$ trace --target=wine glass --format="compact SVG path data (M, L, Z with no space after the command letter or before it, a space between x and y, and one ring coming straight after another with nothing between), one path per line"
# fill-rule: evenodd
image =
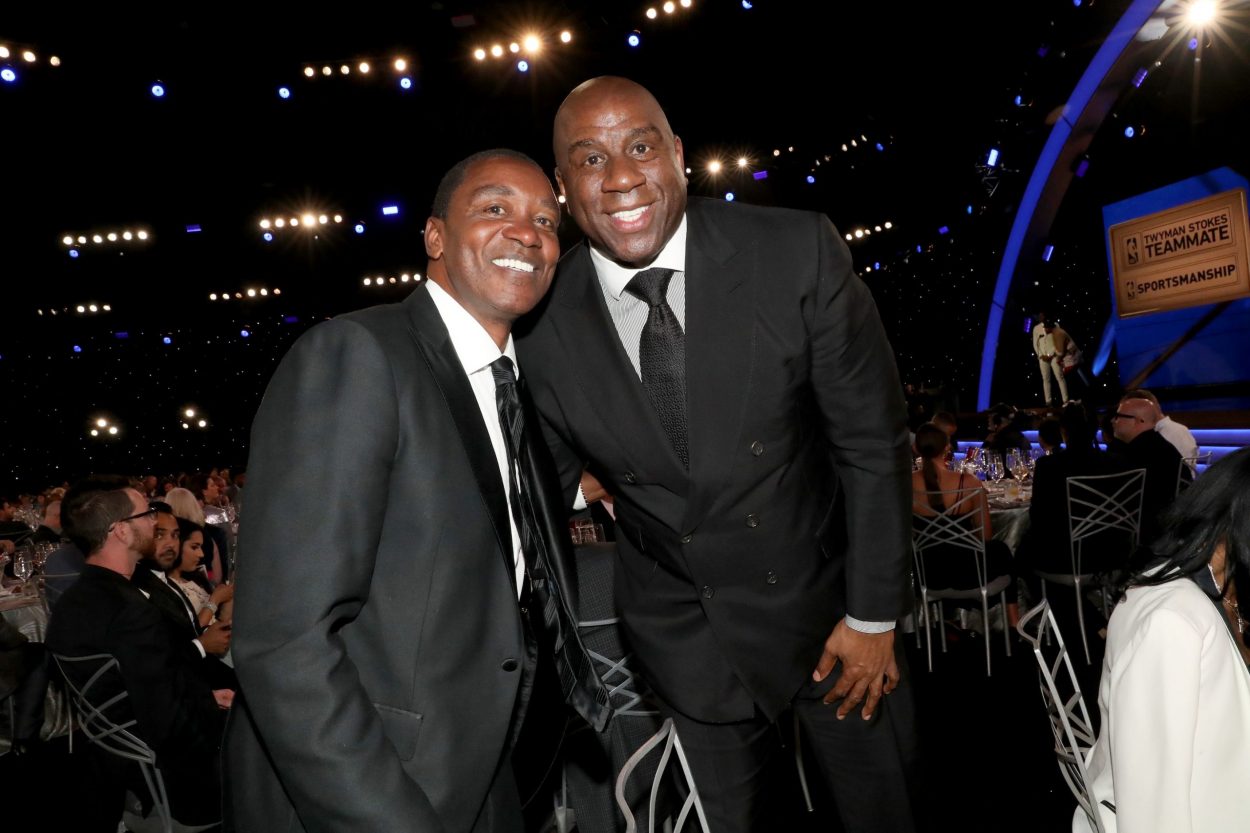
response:
M1002 455L997 452L988 452L984 455L985 459L985 471L988 478L996 485L1002 480L1005 475L1005 470Z
M27 583L33 572L34 568L33 560L30 552L25 549L16 551L13 563L14 569L14 574L22 583L21 593L27 593Z

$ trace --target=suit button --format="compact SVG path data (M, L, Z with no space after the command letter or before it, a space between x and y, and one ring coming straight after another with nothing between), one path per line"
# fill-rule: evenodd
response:
M778 579L776 573L773 571L768 571L766 579L767 583L771 585L776 584Z
M506 672L512 672L517 670L518 664L516 660L512 658L507 658L501 665L501 669Z
M634 473L628 470L623 476L623 478L627 484L631 484L631 485L636 483L636 477Z
M750 447L751 454L759 457L764 451L764 447L763 443L759 441L754 441Z
M682 544L688 544L692 542L693 535L688 534L683 536L680 540Z
M709 599L713 598L715 591L711 586L704 586L702 589L702 594L705 599Z
M759 526L759 519L758 515L754 514L749 514L746 518L746 523L747 527L751 528L755 528Z

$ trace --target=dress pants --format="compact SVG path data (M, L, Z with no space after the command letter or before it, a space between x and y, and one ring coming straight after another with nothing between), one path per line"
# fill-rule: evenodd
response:
M914 829L912 810L918 751L913 693L897 634L896 657L902 674L898 687L883 697L871 721L863 721L858 708L839 721L836 716L836 704L824 705L822 698L835 684L841 665L821 683L805 682L791 705L802 732L804 761L815 761L835 801L840 820L847 833L911 833ZM797 778L792 750L782 748L778 728L758 712L753 720L715 725L696 721L661 703L663 714L673 718L705 811L711 833L773 833L797 808L781 806L780 801L798 792L788 788L786 780Z
M1051 377L1052 373L1057 380L1063 404L1066 404L1069 400L1067 385L1060 360L1056 357L1048 361L1039 358L1039 370L1042 376L1045 404L1049 407L1052 403L1052 396Z

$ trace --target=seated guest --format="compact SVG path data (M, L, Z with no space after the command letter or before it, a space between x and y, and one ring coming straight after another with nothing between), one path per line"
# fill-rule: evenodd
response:
M1113 417L1113 428L1116 438L1126 444L1118 456L1122 469L1146 469L1145 492L1143 498L1140 543L1149 544L1159 532L1158 520L1161 514L1175 499L1181 468L1181 456L1174 446L1155 430L1158 410L1149 400L1122 398ZM1186 480L1192 480L1187 469L1184 473Z
M1033 478L1033 490L1030 508L1030 523L1016 555L1031 568L1056 573L1064 573L1073 569L1069 533L1069 518L1066 480L1070 477L1111 474L1117 471L1114 461L1097 447L1093 427L1083 405L1072 401L1062 409L1059 421L1064 447L1036 461ZM1127 547L1087 548L1083 549L1082 571L1092 572L1118 565L1128 558ZM1098 558L1108 552L1115 554L1110 558Z
M20 507L16 504L4 499L0 504L0 540L6 540L20 543L29 538L33 532L30 527L17 518L17 513Z
M176 517L191 521L201 527L204 533L204 554L202 564L210 578L223 583L228 577L229 560L227 554L227 537L224 529L206 522L204 506L194 490L180 487L170 491L166 498ZM197 475L191 479L199 483L202 494L208 479L207 475Z
M1246 624L1239 614L1240 602L1250 602L1250 449L1242 449L1213 465L1165 514L1159 537L1151 544L1152 563L1135 577L1110 619L1098 701L1102 724L1088 768L1090 792L1104 830L1215 833L1250 830L1250 805L1242 796L1250 766L1250 680L1243 657ZM1072 829L1083 833L1092 829L1083 811L1077 810Z
M948 411L939 411L934 416L931 423L943 430L952 441L954 440L957 432L958 426L956 417Z
M216 764L230 694L213 692L196 672L183 646L174 641L160 611L131 580L140 559L153 553L156 510L122 478L93 478L75 486L64 502L72 507L63 514L66 532L87 558L80 577L57 601L50 619L45 645L52 654L75 657L106 653L119 660L119 675L104 675L90 691L91 702L100 705L124 691L129 696L113 717L138 720L132 731L153 748L163 773L174 818L184 823L208 824L220 818L220 779ZM125 787L146 795L137 766L89 744L88 749L99 755L106 782L93 785L114 800L118 819ZM66 664L64 669L76 686L81 687L97 669Z
M1001 402L993 408L987 416L988 432L981 448L986 451L996 451L1001 453L1012 447L1027 451L1032 447L1023 433L1023 421L1028 418L1014 407Z
M1139 388L1125 391L1123 399L1143 399L1148 401L1154 406L1155 418L1154 429L1172 444L1187 463L1192 475L1197 473L1193 461L1199 453L1199 447L1195 437L1188 427L1173 420L1162 412L1159 401L1151 391Z
M916 435L916 448L922 460L921 470L913 472L913 513L924 516L934 516L963 500L961 514L969 514L983 508L983 524L979 532L986 545L986 561L987 577L1013 575L1007 591L1008 622L1014 627L1018 619L1018 594L1012 568L1012 555L1006 544L993 538L984 489L976 478L963 472L953 472L941 465L949 448L950 440L943 430L932 424L919 426ZM944 548L929 547L924 550L926 581L930 588L971 588L979 585L976 568L966 548L949 546ZM922 494L926 492L948 492L942 495Z
M42 522L33 534L31 540L36 543L58 543L63 539L60 516L61 508L61 500L52 500L45 505Z
M199 567L203 555L204 529L187 520L177 519L180 535L180 554L173 570L169 572L169 578L182 590L196 612L199 625L206 628L215 621L230 622L229 605L233 598L233 585L223 583L213 587Z
M1061 448L1063 440L1061 421L1056 417L1048 416L1040 424L1038 430L1038 442L1043 451L1048 455Z

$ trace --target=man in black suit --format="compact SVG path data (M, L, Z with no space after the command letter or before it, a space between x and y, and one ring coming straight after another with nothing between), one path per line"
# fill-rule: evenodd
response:
M75 485L66 495L65 530L87 557L79 579L65 591L53 609L46 640L48 651L62 656L79 657L105 653L118 659L121 680L105 675L90 691L91 702L100 707L123 689L129 694L126 718L138 719L137 734L155 750L168 792L174 817L188 825L215 822L220 816L220 795L216 765L223 727L222 708L228 704L230 695L212 691L197 675L182 646L172 638L160 612L130 580L138 562L152 552L155 508L122 478L94 478ZM113 776L113 788L123 783L140 792L142 781L134 765L100 752ZM65 664L65 670L80 688L98 668ZM120 794L115 793L111 829L120 817ZM111 715L119 723L124 717Z
M429 279L401 303L364 310L315 326L296 343L274 374L253 427L247 508L242 524L232 652L243 696L227 738L227 811L238 831L521 831L521 802L508 758L548 656L536 644L556 645L555 668L566 696L597 729L607 723L607 693L588 667L569 616L576 600L550 589L575 587L561 571L571 545L555 496L555 481L541 441L515 440L514 383L499 378L513 372L511 322L534 306L548 289L558 256L559 208L546 175L529 158L511 151L487 151L464 160L443 177L424 234Z
M912 709L892 630L908 604L910 471L905 409L893 356L868 291L853 270L848 250L826 218L817 214L687 199L682 146L651 93L624 78L598 78L577 87L562 104L553 127L557 180L571 213L590 240L564 257L555 289L519 348L569 500L598 497L600 482L616 499L619 551L615 585L626 638L679 731L714 832L771 829L768 778L782 763L773 722L792 705L850 831L912 829L907 779L915 749Z
M1151 401L1140 398L1125 398L1120 400L1112 421L1114 437L1127 445L1118 454L1123 469L1146 469L1146 478L1143 497L1140 542L1148 546L1160 532L1159 521L1161 514L1176 498L1179 477L1182 475L1182 457L1175 447L1155 429L1160 411ZM1186 466L1184 473L1186 481L1193 478Z

